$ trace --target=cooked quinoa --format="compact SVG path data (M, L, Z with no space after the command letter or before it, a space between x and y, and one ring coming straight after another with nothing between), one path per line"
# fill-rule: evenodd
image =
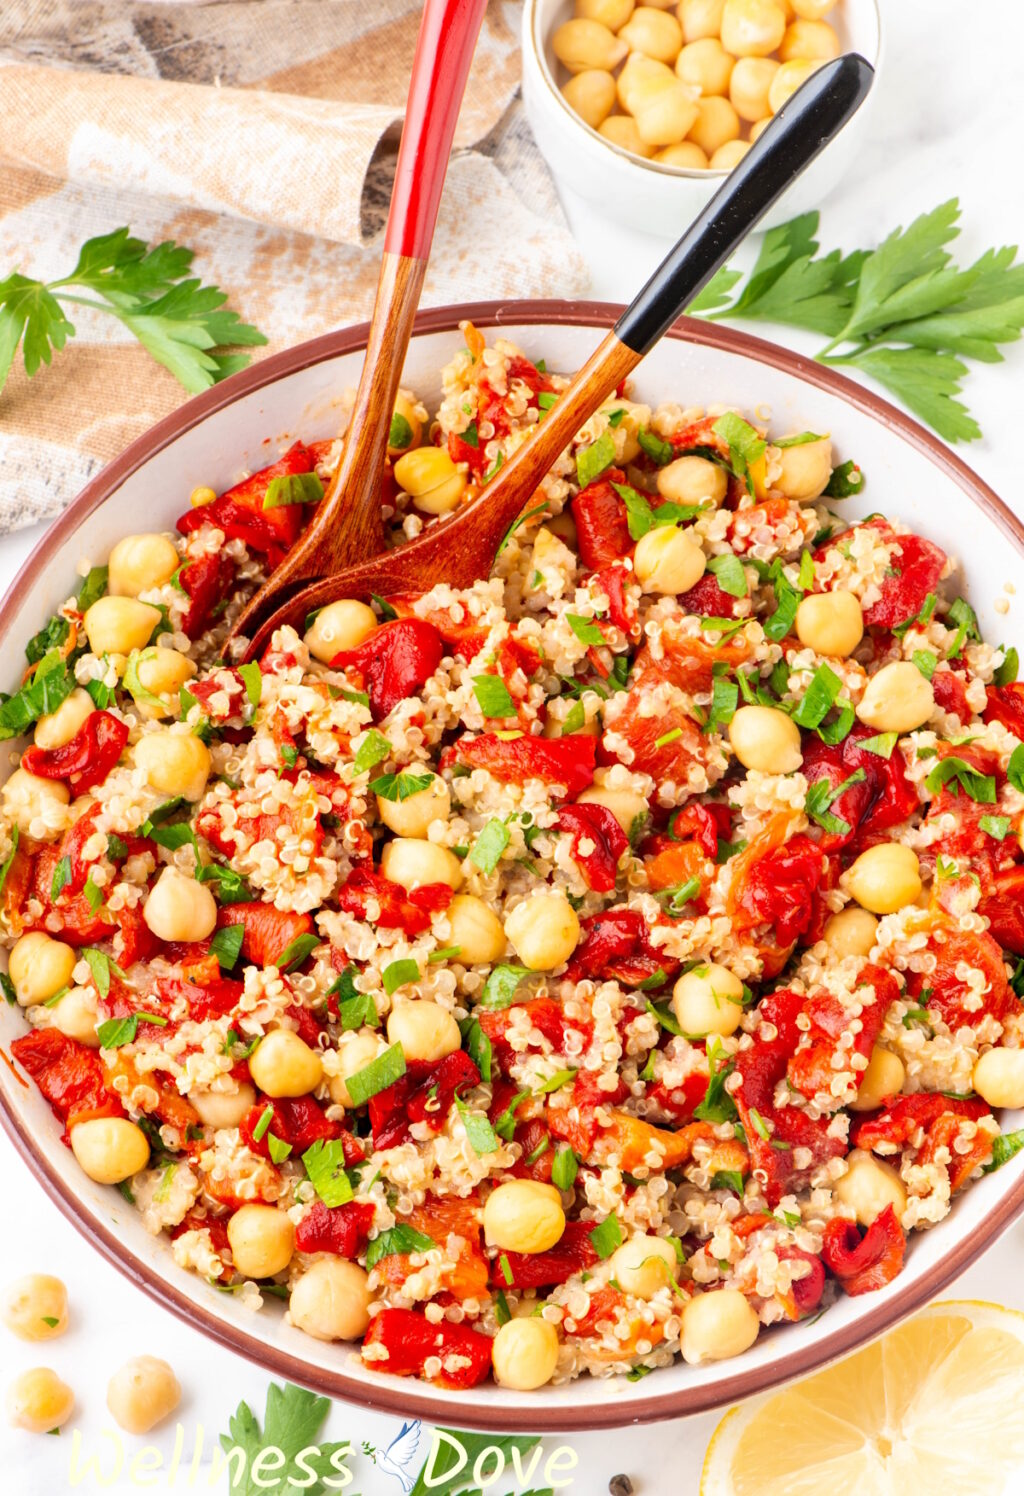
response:
M370 1369L464 1389L489 1377L519 1389L740 1354L771 1326L816 1314L838 1294L878 1289L900 1272L909 1235L945 1217L955 1192L1017 1150L1024 1135L1002 1137L994 1108L1024 1104L1019 955L1023 953L1024 696L1014 651L984 642L951 558L888 514L847 521L866 479L822 434L770 432L727 405L648 407L621 393L590 419L525 506L488 576L470 588L330 605L249 665L225 636L250 594L293 543L338 459L340 443L301 443L221 496L197 490L174 535L127 537L30 642L24 686L0 707L0 729L10 740L35 731L2 791L4 991L29 1026L12 1051L52 1106L85 1173L120 1190L181 1264L258 1309L269 1292L311 1336L341 1342ZM399 397L381 498L395 544L474 497L558 398L567 381L467 324L434 419L412 391Z

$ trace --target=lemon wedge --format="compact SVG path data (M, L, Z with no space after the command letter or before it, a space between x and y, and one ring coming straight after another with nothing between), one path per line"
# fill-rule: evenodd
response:
M1024 1471L1024 1420L1020 1391L1024 1381L1024 1314L990 1303L955 1301L938 1303L850 1358L778 1393L756 1399L730 1411L714 1433L705 1458L699 1496L890 1496L938 1492L945 1496L998 1496L1008 1475Z

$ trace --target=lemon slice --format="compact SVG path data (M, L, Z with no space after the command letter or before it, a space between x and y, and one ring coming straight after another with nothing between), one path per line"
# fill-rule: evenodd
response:
M730 1410L715 1432L705 1458L699 1496L873 1496L907 1496L911 1493L941 1492L941 1496L998 1496L1009 1473L1024 1471L1024 1417L1020 1393L1024 1382L1024 1315L995 1304L955 1301L938 1303L855 1355L785 1390Z

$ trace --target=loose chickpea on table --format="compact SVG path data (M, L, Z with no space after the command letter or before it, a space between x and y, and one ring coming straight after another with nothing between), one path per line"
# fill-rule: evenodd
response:
M691 170L729 170L736 165L770 119L818 67L840 54L839 36L826 18L839 0L681 0L675 7L624 0L576 0L574 17L557 28L551 40L555 58L571 76L562 83L562 96L583 121L611 142L639 157Z

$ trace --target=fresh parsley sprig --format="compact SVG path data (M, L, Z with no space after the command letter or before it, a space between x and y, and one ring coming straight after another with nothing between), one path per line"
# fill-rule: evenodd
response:
M65 312L65 305L79 305L114 316L190 393L196 393L247 366L251 355L224 350L266 344L266 336L224 307L228 295L188 274L195 252L169 240L150 249L125 226L86 242L71 273L48 284L15 271L0 282L0 390L4 385L20 344L27 376L32 378L77 331Z
M970 367L963 361L1002 362L1001 345L1018 340L1024 323L1024 263L1018 263L1016 245L990 250L965 269L955 263L947 246L959 233L960 202L955 197L890 234L875 250L819 254L817 212L806 213L765 234L757 261L742 287L742 272L725 265L688 309L711 319L738 318L767 321L820 333L829 340L814 357L825 365L849 368L877 381L950 443L979 439L982 431L959 396Z

